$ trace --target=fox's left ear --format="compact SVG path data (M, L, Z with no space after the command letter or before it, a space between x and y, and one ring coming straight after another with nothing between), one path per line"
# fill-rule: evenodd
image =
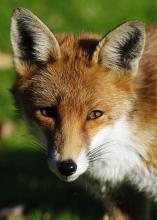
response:
M139 21L130 21L121 25L112 31L103 38L99 42L93 55L93 61L102 65L107 68L112 69L124 69L129 71L135 74L138 68L139 61L142 55L144 49L145 41L145 28L143 23Z
M31 12L29 10L22 8L16 8L13 12L13 14L11 24L11 40L14 56L14 60L15 66L24 62L32 63L36 65L37 64L42 64L54 61L60 58L61 54L59 45L54 35L53 34L44 23Z

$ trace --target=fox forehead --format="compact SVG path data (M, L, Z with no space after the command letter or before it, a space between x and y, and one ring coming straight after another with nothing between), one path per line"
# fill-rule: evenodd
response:
M51 64L44 70L40 73L35 74L30 80L31 82L27 88L26 86L27 94L30 92L29 96L32 96L34 104L41 104L45 102L45 105L56 105L60 103L67 105L75 107L87 106L92 109L92 108L101 107L105 105L107 106L117 105L120 101L124 101L125 98L128 99L128 97L131 93L131 83L122 81L115 77L112 77L112 73L106 72L100 68L92 67L87 67L83 68L78 66L77 70L73 67L69 67L68 63L65 64L57 63L55 65Z
M73 63L73 60L82 61L86 62L85 63L90 65L90 61L95 50L101 37L98 35L94 34L82 33L75 37L72 33L67 33L63 34L59 34L55 35L56 38L59 44L62 56L62 59L66 60L64 61L71 60Z
M90 53L92 53L95 48L95 44L98 40L92 35L81 35L75 39L70 33L69 35L58 35L57 41L58 40L62 51L62 55L61 59L53 63L53 62L48 63L43 69L33 69L33 65L25 63L24 66L28 65L29 66L24 68L28 71L27 73L29 80L25 79L22 83L27 85L26 89L30 88L31 95L34 97L33 102L44 102L44 100L53 104L59 101L60 99L63 103L68 101L68 104L75 102L75 105L80 104L78 105L84 104L88 105L92 104L92 106L104 103L110 102L111 98L113 103L114 97L117 100L127 95L131 90L131 84L129 80L129 76L127 76L127 80L124 79L125 77L120 78L118 73L114 70L106 69L100 65L92 64L90 57ZM23 71L19 64L18 71Z
M77 106L89 106L88 102L94 107L93 101L99 103L106 103L115 108L120 112L122 107L118 110L118 107L128 99L128 95L132 94L132 81L138 69L138 64L143 52L145 40L145 31L143 23L138 21L130 21L121 25L103 37L93 34L82 34L76 37L71 34L61 34L57 35L52 33L47 26L40 21L32 12L22 8L17 8L13 14L11 28L11 40L13 48L15 68L18 74L17 83L14 88L17 96L19 91L24 89L26 93L22 93L22 100L29 95L29 103L32 97L32 103L38 102L39 104L46 102L50 104L54 103L57 99L68 105Z

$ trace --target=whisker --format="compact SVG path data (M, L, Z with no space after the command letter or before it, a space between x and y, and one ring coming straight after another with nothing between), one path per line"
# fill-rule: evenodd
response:
M95 148L91 150L90 149L89 153L96 150L98 148L106 146L114 141L106 141L108 142L104 142L103 144L96 146L94 146L96 147L92 146L93 147Z
M105 153L108 153L110 151L106 149L101 149L103 150L98 151L94 154L90 155L87 156L90 158L95 157L101 155Z
M41 144L37 141L33 140L32 142L32 146L33 150L38 151L36 152L41 152L45 154L47 153L46 148L46 147Z
M101 147L98 147L93 150L89 151L87 155L87 156L91 156L97 154L97 152L104 151L108 149L111 145L107 144L109 145L101 145Z
M104 148L98 149L96 149L98 150L89 154L88 153L88 157L94 157L92 156L96 155L100 153L104 153L108 151L109 147L107 149L106 146L104 150Z
M89 156L92 155L96 154L97 152L104 151L110 147L111 146L111 142L109 143L105 144L107 143L105 143L101 145L96 147L96 148L89 151L87 155ZM113 147L113 144L112 145Z
M93 160L89 160L89 163L92 163L96 161L104 161L108 158L106 157L99 157L95 158L91 159Z
M87 153L88 159L89 159L89 163L91 163L97 161L103 160L104 161L107 157L106 155L110 153L109 149L112 144L112 146L115 145L114 141L110 140L112 141L107 141L102 144L95 147L93 146L94 148Z
M102 156L105 155L109 154L109 151L103 151L105 152L100 152L95 155L94 154L91 158L90 156L89 159L97 158Z
M101 159L103 161L107 158L95 158L97 159L93 159L88 162L91 163L92 163L96 161L100 161Z

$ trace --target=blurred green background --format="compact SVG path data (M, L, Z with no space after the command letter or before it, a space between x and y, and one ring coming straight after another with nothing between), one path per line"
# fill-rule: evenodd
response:
M13 220L78 220L100 220L103 213L103 209L99 202L86 192L86 189L81 190L77 185L61 183L48 169L46 159L46 155L39 144L28 132L24 124L16 113L9 90L15 78L15 73L12 66L11 48L9 34L10 19L13 8L21 6L30 9L37 15L55 32L72 32L76 34L80 32L95 32L103 34L124 21L131 19L136 19L144 21L148 25L157 22L157 0L108 0L89 0L41 0L35 1L21 0L1 0L0 3L0 220L4 219Z

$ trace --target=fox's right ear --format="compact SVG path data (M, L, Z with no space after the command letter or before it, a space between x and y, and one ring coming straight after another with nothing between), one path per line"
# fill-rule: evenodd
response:
M11 25L11 40L14 56L14 60L15 66L23 62L26 62L36 64L45 64L45 63L54 61L60 58L61 54L59 45L55 37L45 24L44 24L32 13L29 10L21 8L16 8L13 12L12 20Z
M125 70L129 71L132 75L135 75L137 71L140 59L143 53L145 44L145 28L143 23L139 21L130 21L121 25L113 30L100 40L93 55L93 60L94 62L99 64L110 69L114 69Z

